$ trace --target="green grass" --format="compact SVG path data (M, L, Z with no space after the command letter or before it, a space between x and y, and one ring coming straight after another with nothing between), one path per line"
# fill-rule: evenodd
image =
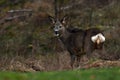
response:
M47 72L37 72L29 73L13 72L0 72L0 80L120 80L120 68L108 68L104 69L95 69L79 70L63 71Z

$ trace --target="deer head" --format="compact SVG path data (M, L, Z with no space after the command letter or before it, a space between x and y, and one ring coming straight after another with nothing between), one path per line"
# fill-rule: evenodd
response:
M55 36L60 37L58 36L62 36L66 28L66 17L62 17L64 18L60 20L58 19L56 19L50 16L51 21L52 21L54 33L55 33Z

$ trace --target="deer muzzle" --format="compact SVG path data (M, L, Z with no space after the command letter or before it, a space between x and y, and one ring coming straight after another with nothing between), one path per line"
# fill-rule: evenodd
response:
M55 36L59 36L59 35L58 31L55 31Z

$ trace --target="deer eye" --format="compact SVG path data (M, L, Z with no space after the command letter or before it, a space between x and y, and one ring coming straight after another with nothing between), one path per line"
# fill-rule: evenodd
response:
M62 26L59 26L60 29Z

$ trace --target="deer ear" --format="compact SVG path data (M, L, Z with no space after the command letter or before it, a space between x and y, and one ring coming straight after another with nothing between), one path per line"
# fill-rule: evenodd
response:
M64 24L68 23L65 21L69 18L66 16L65 15L61 21L63 24Z
M55 22L55 18L51 16L48 16L48 17L54 25Z

